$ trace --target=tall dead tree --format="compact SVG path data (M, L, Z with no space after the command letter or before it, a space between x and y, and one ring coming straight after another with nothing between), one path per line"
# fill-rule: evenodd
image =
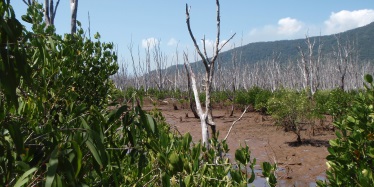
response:
M356 61L358 56L356 47L356 43L353 41L351 41L347 38L345 42L341 40L340 36L335 36L337 44L337 46L333 48L333 57L335 60L336 64L336 68L338 72L339 76L339 85L340 89L344 90L345 88L345 80L347 72L348 64L354 62L352 61Z
M44 14L45 18L45 21L47 25L54 25L54 21L57 10L60 0L57 0L56 6L54 6L54 4L53 0L45 0L45 5L44 3L45 10Z
M206 46L205 35L202 40L203 44L203 53L201 50L192 32L190 22L190 11L188 6L186 3L186 19L187 27L195 48L201 59L205 69L204 88L205 86L205 111L202 109L198 94L195 76L190 66L188 60L185 60L185 63L188 63L192 87L194 93L197 110L200 118L202 131L202 141L205 146L209 148L208 138L209 140L208 124L211 128L213 136L215 136L216 132L216 127L212 115L211 96L212 84L214 72L214 66L217 59L219 53L224 46L229 41L233 38L235 34L230 37L230 39L225 42L220 47L220 7L219 0L216 0L216 14L217 28L216 39L214 49L214 53L212 58L209 58L206 51Z
M78 0L70 0L71 16L71 34L77 33L76 32L76 28L77 16L78 4Z
M303 75L303 88L307 90L308 92L308 96L311 97L315 93L317 89L319 84L318 80L318 72L321 59L321 51L323 45L320 41L318 45L318 50L316 56L314 53L314 49L316 41L314 39L312 42L308 36L306 36L306 40L305 42L307 46L307 50L305 51L303 50L301 46L298 46L299 53L300 55L300 59L298 60L298 64L300 68Z
M185 71L186 69L187 81L188 92L189 104L190 108L195 118L199 118L199 116L196 110L196 104L194 104L194 102L196 103L194 99L192 88L191 79L191 75L186 63L184 63ZM188 59L186 54L184 54L184 56L185 62L188 62Z

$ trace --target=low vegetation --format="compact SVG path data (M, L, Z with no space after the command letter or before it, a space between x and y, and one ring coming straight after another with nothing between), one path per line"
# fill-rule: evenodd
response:
M189 102L188 92L177 89L131 88L118 90L110 77L118 71L117 58L111 43L102 43L98 32L92 40L79 28L75 34L57 35L53 26L47 26L43 21L42 7L36 3L30 6L23 19L32 25L32 31L28 31L15 17L13 10L8 2L0 2L1 23L0 28L1 60L0 73L0 182L0 186L247 186L254 181L256 160L246 145L235 151L234 160L229 160L226 154L229 148L225 140L221 141L214 136L209 141L209 148L199 142L193 142L190 134L181 135L171 129L157 107L147 112L142 109L142 97L151 97L157 100L173 98L182 105ZM333 129L337 138L330 141L326 181L318 181L318 186L369 186L373 184L374 132L373 116L374 110L374 87L372 75L365 75L365 90L347 92L341 89L325 90L318 90L310 97L308 90L299 91L286 89L269 90L257 87L227 91L212 91L213 107L232 107L242 110L250 105L257 111L270 116L283 130L295 132L297 143L302 144L303 140L300 132L306 128L315 126L315 122L328 115L334 117ZM262 173L270 186L276 186L277 165L264 162L262 166ZM201 94L199 99L204 100L205 95Z
M162 115L157 109L147 112L141 109L141 98L144 92L140 90L128 90L125 95L120 91L116 90L110 78L117 70L117 58L111 43L102 43L98 33L93 40L86 38L82 29L78 29L76 33L62 36L55 34L53 26L48 26L43 22L42 7L36 3L29 7L27 14L22 18L32 25L32 31L27 31L16 18L10 4L2 2L0 11L2 20L1 31L1 57L0 128L0 186L206 186L246 186L255 179L254 168L256 160L251 158L249 148L246 146L236 151L234 160L230 161L225 155L228 150L227 142L214 139L209 139L211 147L207 148L199 142L193 142L190 134L180 135L173 132L166 123ZM276 182L274 175L277 166L263 162L263 173L269 180L269 185L274 186ZM125 104L116 103L118 97L127 103ZM155 92L161 100L164 93ZM11 84L7 84L9 80L16 82L15 86Z

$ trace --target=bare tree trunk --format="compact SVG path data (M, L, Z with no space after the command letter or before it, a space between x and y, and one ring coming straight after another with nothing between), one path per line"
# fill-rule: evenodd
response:
M199 116L196 110L196 105L194 104L195 100L194 102L192 87L191 82L191 77L190 72L188 68L186 63L184 63L184 68L185 66L187 76L188 92L189 102L190 108L195 118L199 118ZM186 58L185 61L187 60Z
M217 30L214 51L215 52L212 58L209 58L206 51L205 36L203 40L203 46L204 54L200 49L192 32L190 24L190 17L188 5L186 3L186 21L189 33L192 40L195 48L200 57L205 68L205 86L204 84L206 97L205 104L205 112L203 112L201 107L197 107L202 105L195 99L199 116L202 124L203 132L206 124L210 125L214 137L216 134L216 130L212 115L211 96L210 94L212 89L212 84L214 73L214 66L217 59L220 51L223 47L229 41L233 38L235 34L220 47L220 7L219 0L216 0L217 16L216 15L217 25ZM194 86L195 79L193 81L194 75L191 68L189 68L191 76L192 86ZM197 87L196 89L193 87L195 98L198 98ZM208 143L206 137L204 137L204 131L203 133L203 142ZM208 148L209 146L207 143L206 145Z
M70 0L71 16L71 34L77 33L76 32L76 28L77 16L78 4L78 0Z
M198 92L197 90L195 74L193 72L189 63L188 58L186 54L184 54L184 58L185 60L184 62L187 67L188 64L188 70L190 73L190 78L192 85L191 84L192 88L194 94L196 105L197 112L200 119L202 132L202 142L205 147L209 148L209 137L207 119L207 114L203 112L199 98Z

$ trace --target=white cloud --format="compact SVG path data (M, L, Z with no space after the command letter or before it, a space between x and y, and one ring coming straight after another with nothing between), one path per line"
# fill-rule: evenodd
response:
M278 21L277 33L281 35L291 35L296 33L300 31L303 25L304 24L296 19L292 19L294 18L286 17L288 18L283 18Z
M143 48L147 48L149 47L151 49L157 45L158 45L160 41L158 39L151 37L150 38L144 39L142 41L142 46Z
M341 32L366 25L374 21L374 10L370 9L364 9L360 10L351 11L343 10L336 13L332 12L329 18L329 19L324 22L326 28L325 29L326 34L331 34Z
M299 37L303 37L306 33L305 33L307 30L304 23L296 19L288 17L284 18L282 18L278 20L277 24L270 25L266 25L260 28L255 28L251 30L250 31L248 35L249 41L251 42L266 41L270 41L286 39L294 39Z
M170 46L175 46L179 43L178 42L175 38L171 38L168 42L167 45Z

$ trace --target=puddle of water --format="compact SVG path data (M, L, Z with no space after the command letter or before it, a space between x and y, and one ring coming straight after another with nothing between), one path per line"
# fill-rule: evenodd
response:
M316 182L309 182L309 183L298 181L284 179L280 180L278 178L277 185L279 187L287 187L291 186L298 187L315 187L317 186ZM269 187L264 177L260 177L262 176L262 169L260 165L255 165L255 167L254 168L256 177L253 183L249 184L248 183L248 187L254 186L257 187ZM319 176L317 176L316 181L321 180L326 180L326 177L321 175ZM286 169L282 167L278 167L278 171L276 172L286 172ZM232 159L232 155L228 153L228 154L225 155L230 159ZM248 171L250 171L250 169L248 166Z

